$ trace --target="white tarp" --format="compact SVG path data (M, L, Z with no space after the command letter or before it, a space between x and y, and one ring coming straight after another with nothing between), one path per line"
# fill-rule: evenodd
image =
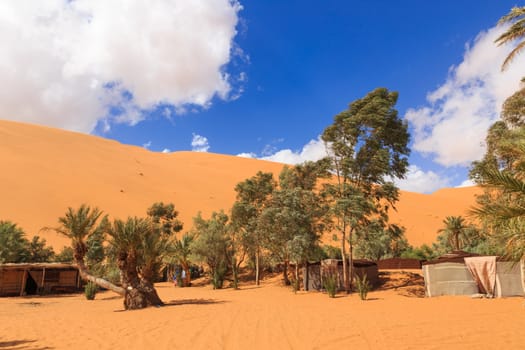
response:
M465 257L464 260L467 268L476 282L479 289L479 293L484 294L491 297L495 295L496 279L496 256L482 256L478 257Z

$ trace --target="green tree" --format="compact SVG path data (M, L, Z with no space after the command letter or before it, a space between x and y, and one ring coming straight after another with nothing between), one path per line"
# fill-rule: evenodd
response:
M355 250L355 256L359 258L368 259L376 261L387 258L395 257L399 257L409 246L408 242L404 235L405 228L394 225L390 225L386 228L379 222L372 220L369 224L364 232L364 236L356 241Z
M148 208L147 213L153 224L153 228L156 234L148 236L150 244L145 246L151 248L150 260L148 265L150 270L143 274L153 281L160 272L161 268L168 268L164 265L172 260L171 254L176 253L177 244L182 243L177 238L175 234L183 230L183 224L178 218L179 212L175 209L175 205L172 203L157 202ZM186 273L187 282L189 285L190 276ZM149 243L147 241L143 243ZM157 254L156 250L159 250Z
M74 261L73 254L73 250L72 248L68 246L64 246L61 251L57 254L56 253L55 260L56 262L67 263L71 263Z
M298 277L298 266L307 262L310 257L320 249L318 245L320 237L326 226L325 217L326 217L327 207L319 194L315 190L317 179L322 175L327 175L326 169L322 169L322 163L318 164L309 162L292 168L284 167L279 176L279 187L273 192L260 216L258 224L260 229L264 233L265 245L268 250L279 263L283 263L283 278L286 285L290 284L288 276L288 267L290 262L294 262L296 267L296 281Z
M91 274L85 262L85 257L88 250L86 240L89 236L103 232L108 229L108 223L106 217L102 217L102 212L97 208L92 208L83 203L78 209L68 208L64 216L58 218L59 226L54 228L44 228L44 230L53 230L69 238L71 241L73 252L73 258L78 267L81 278L94 283L105 289L109 289L121 295L125 296L126 292L124 288L115 285L106 280L95 276Z
M351 103L348 109L335 116L333 124L324 129L322 137L328 149L332 172L335 176L335 183L326 185L326 193L332 200L332 214L340 237L345 288L350 293L353 274L353 247L358 237L366 237L365 231L371 220L376 220L383 228L388 226L388 212L399 198L399 191L392 181L393 178L403 178L407 171L409 150L407 146L409 139L406 122L400 119L397 111L394 107L399 95L384 88L378 88L362 98ZM346 247L347 242L349 246L349 253Z
M194 219L194 223L193 230L196 238L191 247L193 253L196 259L205 262L209 268L212 278L212 282L214 289L221 289L227 272L228 260L228 255L227 251L229 246L229 237L228 232L230 228L229 221L229 217L222 211L218 212L213 212L209 219L203 219L200 213Z
M40 238L37 234L29 241L28 246L28 251L29 255L27 261L30 262L49 262L53 260L55 256L54 251L52 247L46 247L46 240Z
M0 264L7 263L14 263L27 262L29 258L28 243L29 243L25 237L24 231L14 223L7 221L0 221Z
M461 250L464 246L468 244L467 238L468 238L467 234L468 226L462 216L447 216L443 221L443 228L439 229L438 232L444 235L445 240L451 248L455 251Z
M516 46L508 55L502 65L502 70L505 70L513 59L525 48L525 6L523 7L513 7L509 13L501 18L498 23L500 25L510 24L510 27L500 36L494 41L500 46L504 44L517 42Z
M193 233L185 233L181 238L175 240L170 248L170 253L167 257L167 261L171 264L176 264L180 265L185 272L185 281L181 281L180 283L184 283L184 285L189 286L191 282L190 259L192 252L192 246L195 236Z
M105 238L105 232L101 231L97 231L87 237L86 242L87 249L86 256L86 261L88 268L92 269L96 266L100 266L103 262L106 256L104 244Z
M523 185L525 174L525 89L521 89L507 99L503 105L501 120L497 122L489 129L486 139L487 148L486 153L481 161L474 162L470 172L470 177L480 186L484 189L483 194L477 197L477 206L472 211L478 218L481 225L481 230L489 236L480 247L487 251L497 252L503 250L509 258L520 259L525 251L525 245L521 243L525 238L521 235L525 230L523 219L525 212L525 193Z
M258 225L258 221L270 198L276 186L272 173L268 173L258 172L256 175L237 184L235 188L237 195L236 201L232 208L232 220L234 228L241 231L242 240L250 254L254 257L255 263L255 281L258 286L260 282L260 264L263 242L262 231Z
M491 196L484 196L482 200L478 200L478 206L472 210L473 214L477 215L485 224L489 229L497 242L499 242L504 248L505 254L510 258L517 261L521 259L525 254L525 181L523 180L525 173L525 142L522 141L518 148L522 154L522 159L516 167L514 172L492 168L486 169L482 174L482 186L488 191L494 194Z
M109 226L107 231L110 238L109 242L113 253L115 255L118 267L121 273L121 282L122 286L125 291L124 300L124 305L126 309L140 309L149 306L158 306L163 305L153 285L153 273L158 266L161 255L166 249L163 241L159 239L160 235L150 219L134 217L130 217L125 221L117 219Z
M177 218L179 213L175 208L175 205L171 203L165 204L162 202L156 202L147 210L147 214L151 219L158 227L162 234L166 235L170 235L179 232L183 229L183 223Z

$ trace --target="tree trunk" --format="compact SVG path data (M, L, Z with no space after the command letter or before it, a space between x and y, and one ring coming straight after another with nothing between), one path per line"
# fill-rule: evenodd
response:
M288 277L288 269L289 261L287 260L285 260L283 266L283 277L284 283L287 287L288 286L290 285L290 281Z
M185 273L185 277L183 282L185 287L190 286L191 284L191 274L189 266L190 265L186 262L182 263L181 262L182 269L183 269Z
M80 277L86 281L90 281L101 287L112 291L122 296L126 295L125 294L125 289L114 284L104 279L91 275L88 270L83 260L76 260L76 264L79 270Z
M352 292L353 284L354 271L353 260L353 245L351 240L350 239L349 246L349 250L348 267L349 267L348 271L348 275L349 287L347 291L347 293L351 293Z
M348 269L346 251L346 225L343 226L343 227L341 243L341 253L342 257L343 273L343 278L345 291L350 294L350 289L351 287L350 282L348 278Z
M231 264L232 266L233 284L233 288L235 289L239 289L238 284L238 269L237 262L235 256L234 257L233 255Z
M259 248L256 249L255 260L255 265L256 281L256 285L259 286L260 284L259 277L260 279L259 272L260 267L259 264Z
M150 306L161 306L163 303L158 296L152 282L146 279L140 279L138 275L136 261L136 256L127 252L121 252L118 257L117 263L121 273L121 279L122 285L125 289L124 306L126 310L141 309Z

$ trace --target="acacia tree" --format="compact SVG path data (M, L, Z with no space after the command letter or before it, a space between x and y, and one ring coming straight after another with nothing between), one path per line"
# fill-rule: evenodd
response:
M259 226L264 234L266 247L283 265L283 280L286 285L290 284L288 276L288 266L291 261L295 262L296 268L296 281L298 277L297 269L299 264L305 263L312 255L320 249L318 245L319 239L326 226L324 220L327 208L319 194L313 190L317 183L317 179L323 175L327 177L327 172L321 166L327 162L318 163L309 162L292 168L284 167L279 176L279 187L275 189L259 219Z
M246 248L254 258L255 262L255 280L257 286L260 282L260 262L262 251L263 241L262 232L258 222L262 212L268 204L268 200L276 187L276 183L272 173L264 173L259 171L256 175L237 184L235 188L237 195L236 201L232 208L232 222L235 229L240 231L240 235Z
M223 211L219 212L213 212L209 220L203 219L200 213L194 219L193 233L196 237L191 247L193 253L197 259L205 262L209 267L212 278L212 282L214 289L220 289L222 288L228 265L228 232L230 228L228 216Z
M502 65L502 70L505 70L516 55L520 53L525 47L525 6L523 7L513 7L509 13L501 18L498 23L500 25L510 24L508 30L498 37L495 41L499 46L520 40L515 47L509 54Z
M354 252L356 257L377 261L389 257L398 257L409 248L408 242L404 235L405 228L394 225L390 225L386 228L379 222L372 220L366 227L365 236L356 241L355 249Z
M397 92L391 92L384 88L379 88L350 104L349 108L335 116L334 123L325 129L322 136L328 150L332 171L335 176L335 183L326 185L326 193L332 198L332 214L338 230L341 243L345 289L350 293L353 274L353 252L354 240L365 235L368 226L373 219L382 226L388 226L388 212L398 199L399 191L392 181L393 178L403 178L407 171L409 150L407 146L409 139L406 122L402 121L394 107L398 98ZM349 252L345 249L348 242Z

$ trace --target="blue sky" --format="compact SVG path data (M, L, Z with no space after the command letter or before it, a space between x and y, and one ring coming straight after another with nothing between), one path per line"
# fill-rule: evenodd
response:
M517 0L405 1L344 1L212 0L196 2L159 0L146 5L133 1L76 0L71 2L57 0L32 10L24 9L24 1L0 4L0 26L9 52L0 63L0 73L12 88L0 96L0 117L90 133L159 152L197 149L217 153L255 157L288 162L312 159L320 154L318 136L349 103L377 87L385 87L399 92L398 111L409 123L412 136L411 171L407 180L399 183L402 188L422 192L461 185L467 178L468 164L484 152L481 144L486 128L496 119L502 101L519 87L519 80L525 71L524 57L519 57L506 74L499 73L499 65L509 48L498 48L492 43L500 28L494 28L497 20L514 6L525 6ZM26 70L10 68L10 63L29 66ZM17 23L32 23L24 27Z

